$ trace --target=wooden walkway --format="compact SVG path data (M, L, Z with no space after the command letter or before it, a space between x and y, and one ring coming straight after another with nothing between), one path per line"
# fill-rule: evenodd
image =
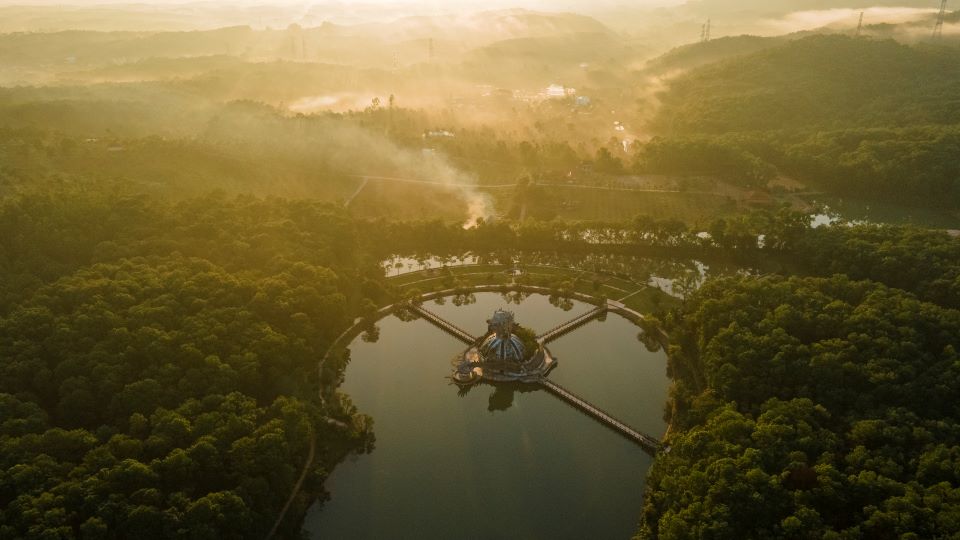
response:
M542 343L547 343L556 339L580 327L594 319L600 316L607 311L607 306L603 305L595 308L594 309L560 325L537 336L537 340Z
M461 341L469 345L475 344L479 339L434 313L416 304L410 303L408 307L413 311L424 319Z
M606 412L547 378L543 378L540 383L550 392L577 408L598 420L605 425L638 444L651 454L655 454L661 450L661 443L655 438L640 432L619 421Z

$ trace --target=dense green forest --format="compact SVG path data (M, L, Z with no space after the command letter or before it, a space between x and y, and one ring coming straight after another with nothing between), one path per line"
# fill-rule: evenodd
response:
M670 371L674 381L669 408L671 451L657 459L648 480L641 536L652 538L943 538L956 536L960 514L957 469L958 444L956 399L960 365L955 348L960 312L920 301L906 292L838 276L826 279L800 278L731 279L708 283L666 322L671 334Z
M960 69L954 61L956 50L951 46L909 46L890 40L861 39L836 35L823 35L788 41L778 46L700 67L671 82L669 92L664 94L660 122L664 128L685 132L719 133L784 129L821 128L881 127L926 124L940 125L955 124L960 118L960 111L953 96L960 77Z
M785 38L777 37L764 37L748 35L726 36L706 42L703 41L678 47L667 52L647 62L644 72L655 75L667 75L753 53L773 47L783 42Z
M308 469L306 488L317 494L325 477L346 452L362 450L370 441L367 424L344 398L325 403L318 400L317 359L366 303L382 301L381 268L355 249L355 225L337 210L316 203L210 196L175 204L140 195L88 189L81 193L55 192L6 199L0 207L0 261L0 358L0 400L2 404L0 490L2 538L166 538L263 537L290 493L315 442L317 457ZM300 498L301 511L312 501ZM285 534L296 535L296 524Z

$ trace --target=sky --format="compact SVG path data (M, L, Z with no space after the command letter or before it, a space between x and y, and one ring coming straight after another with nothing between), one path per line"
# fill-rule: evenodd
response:
M320 20L346 25L368 22L387 22L411 15L445 15L511 8L520 8L548 12L572 12L594 17L615 30L628 33L649 35L669 41L670 36L660 34L681 31L695 34L702 20L712 18L715 36L755 33L763 35L781 34L828 25L850 25L865 8L868 24L900 22L929 14L939 3L935 0L0 0L0 7L29 5L44 6L42 15L32 19L20 9L16 21L7 9L9 25L0 20L0 31L43 30L76 28L104 30L116 28L93 24L90 16L76 15L59 20L51 6L63 7L64 12L78 12L77 7L109 6L117 11L137 14L141 27L154 30L199 29L248 24L252 26L283 27L294 22L301 22L304 13L310 13L310 21ZM165 14L149 26L150 17L161 11ZM676 10L654 10L654 8L685 6ZM679 29L670 24L686 25Z
M256 0L77 0L0 0L0 6L29 5L61 5L84 6L133 4L162 5L206 4L230 6L230 5L274 5L281 6L338 4L342 6L368 6L383 5L393 7L410 6L414 8L433 10L450 10L460 7L490 6L492 8L509 7L523 7L550 10L606 6L658 7L682 4L686 0L414 0Z

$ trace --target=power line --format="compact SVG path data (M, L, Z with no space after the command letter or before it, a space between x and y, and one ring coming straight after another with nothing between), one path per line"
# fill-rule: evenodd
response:
M947 0L941 0L941 2L937 18L933 32L933 38L938 39L942 37L942 31L944 23L946 11Z

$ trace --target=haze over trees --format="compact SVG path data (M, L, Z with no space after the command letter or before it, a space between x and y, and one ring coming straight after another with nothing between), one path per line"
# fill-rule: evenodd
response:
M225 4L73 6L0 6L0 538L267 538L299 538L306 509L325 498L324 481L348 455L373 450L377 424L339 391L350 357L326 354L354 334L377 340L376 310L441 287L457 291L454 302L468 302L472 283L505 285L514 266L553 266L556 274L516 277L516 282L550 288L552 304L569 308L573 291L607 299L601 276L643 286L649 314L641 333L669 336L668 451L655 457L638 517L640 538L955 538L960 532L958 397L960 393L960 241L950 229L960 229L959 14L947 12L942 39L928 39L936 14L926 2L875 2L859 38L852 36L858 10L820 1L750 2L707 0L661 9L610 2L569 3L570 12L530 0L520 10L487 3L474 10L419 13L398 5L229 6ZM892 207L892 217L859 221L823 211L823 202ZM467 253L484 269L468 279L447 267ZM669 293L657 289L656 265L670 269ZM441 268L399 275L436 256ZM716 38L695 43L711 16ZM535 349L532 331L522 332L528 351Z
M845 194L900 200L905 198L928 205L954 205L960 193L956 160L960 112L953 97L960 78L953 47L923 45L909 46L889 40L858 39L845 36L813 36L777 44L761 40L765 50L737 55L727 61L704 65L671 81L669 91L662 94L662 106L654 123L666 137L656 144L687 156L690 144L710 134L702 144L726 147L728 153L745 153L756 161L803 179L820 188ZM682 172L680 165L665 170Z

